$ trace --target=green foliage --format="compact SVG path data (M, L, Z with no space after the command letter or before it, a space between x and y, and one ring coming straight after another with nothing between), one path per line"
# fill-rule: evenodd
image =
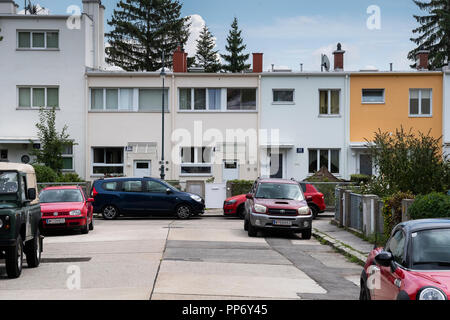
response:
M72 173L67 173L61 174L63 173L58 174L58 177L57 182L68 182L66 183L75 182L85 182L77 175L79 174L74 173L70 172Z
M64 126L61 132L58 132L56 128L56 113L55 108L47 109L41 108L39 111L39 123L35 124L38 130L37 134L40 141L41 147L40 149L33 149L31 154L36 157L35 163L44 165L49 167L58 173L63 167L63 161L62 154L66 146L73 146L74 142L69 139L69 135L67 132L68 127Z
M236 73L244 71L250 69L250 64L245 64L249 57L249 54L243 54L242 52L246 49L246 45L243 44L243 40L241 36L242 31L239 30L237 17L235 17L231 26L231 29L227 38L227 44L225 48L229 54L225 55L221 55L226 63L223 67L224 70L229 72Z
M429 2L426 2L414 0L414 3L422 10L426 11L427 15L422 16L414 15L414 17L420 26L414 29L413 33L419 35L415 38L410 39L418 46L408 54L408 59L415 61L416 59L416 53L421 50L430 50L429 61L429 68L432 70L443 67L446 61L450 58L450 0L433 0ZM415 69L416 65L415 63L411 67Z
M190 17L181 18L181 12L182 6L178 0L120 0L117 4L117 6L113 13L111 20L108 20L108 25L112 27L112 31L106 34L110 47L106 48L106 61L111 64L122 68L127 71L158 71L162 66L162 54L165 54L166 66L171 67L173 63L171 53L175 51L178 46L185 46L189 35Z
M391 195L395 192L394 191L383 179L378 176L376 177L372 177L369 181L369 182L361 184L358 193L366 195L376 195L380 197L386 197Z
M216 44L212 34L211 34L206 25L205 25L200 34L197 44L196 48L197 52L195 58L197 62L197 66L204 68L205 72L210 73L216 73L220 71L222 67L220 62L218 59L218 50L214 50Z
M394 227L398 224L402 222L402 199L413 199L416 197L410 192L397 192L389 197L384 198L383 201L384 205L383 206L384 230L384 235L387 239L389 237Z
M434 192L429 194L425 195L418 196L413 204L409 207L408 212L411 219L443 218L447 218L450 217L450 195Z
M357 183L357 184L366 183L370 182L371 178L371 176L362 174L353 174L350 179L351 181Z
M373 144L368 142L367 146L372 156L373 162L379 173L379 185L388 188L391 194L397 191L405 192L409 191L415 194L426 194L434 191L441 192L449 188L450 178L450 165L447 158L443 159L442 150L441 138L435 138L428 133L426 135L420 132L417 134L412 133L412 128L408 133L402 128L396 130L394 134L379 131L375 133Z
M43 165L39 165L35 164L33 166L36 174L36 178L38 183L50 183L57 182L58 178L58 176L56 172L51 168Z
M231 183L230 184L231 190L231 195L234 196L249 193L253 185L254 181L252 180L232 180L227 182Z

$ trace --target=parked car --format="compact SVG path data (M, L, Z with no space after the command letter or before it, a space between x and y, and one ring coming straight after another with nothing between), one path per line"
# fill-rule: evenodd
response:
M300 185L305 196L307 203L311 210L313 215L313 219L316 219L319 213L321 213L325 212L326 208L325 202L324 199L324 194L318 191L312 184L304 183L301 182Z
M247 199L245 194L241 195L238 195L233 197L227 198L224 202L223 208L223 212L225 216L237 216L241 218L244 218L245 214L245 203Z
M310 239L312 230L312 213L306 201L303 193L298 183L292 180L272 179L259 179L255 181L250 193L246 195L244 227L250 237L253 237L257 235L258 230L282 230L297 233L301 233L303 239Z
M369 255L361 276L361 287L360 300L448 300L450 292L450 219L427 219L404 222L395 227L389 240L384 248L376 248Z
M89 231L94 229L93 208L93 199L88 197L80 186L59 186L57 187L49 187L42 190L40 194L42 217L42 225L44 230L60 229L81 230L81 234L87 234Z
M34 268L39 266L41 259L41 255L43 248L43 238L40 234L41 210L36 190L37 186L34 168L30 165L0 162L0 259L5 259L7 275L10 278L17 278L21 275L23 263L23 256L25 252L28 268Z
M143 215L162 214L175 215L181 219L187 219L195 215L203 214L205 209L205 203L203 198L198 195L182 192L164 181L153 178L113 178L109 179L101 179L94 182L92 190L92 195L94 199L94 212L102 213L104 219L109 220L115 219L120 215Z

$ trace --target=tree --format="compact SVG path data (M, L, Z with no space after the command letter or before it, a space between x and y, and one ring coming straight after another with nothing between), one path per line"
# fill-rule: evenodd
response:
M235 17L228 35L226 49L230 53L227 55L221 55L223 59L228 63L223 66L224 70L234 73L241 72L250 68L250 64L244 63L249 59L249 54L242 54L242 51L246 49L246 45L243 44L243 40L241 36L242 31L238 27L238 21L236 17Z
M39 111L39 122L35 125L38 130L37 135L40 141L41 149L33 149L31 154L36 157L35 163L44 165L58 172L63 168L63 163L62 154L65 147L76 145L69 137L67 132L68 126L64 126L61 132L58 132L56 128L56 113L55 108L47 109L41 108Z
M197 52L195 58L198 66L204 68L205 72L212 73L216 73L220 71L222 67L220 62L218 59L218 50L214 50L215 46L215 41L212 35L206 26L204 26L197 41L197 47L196 45Z
M422 10L427 11L428 15L421 16L415 15L413 16L420 25L420 26L413 30L413 34L419 34L416 38L409 39L414 42L417 46L414 50L410 51L407 58L415 62L417 52L421 50L430 50L429 61L429 69L433 70L444 66L446 61L450 58L450 0L432 0L428 2L413 0L416 5ZM417 64L414 64L410 67L415 68Z
M439 192L446 191L450 186L450 165L447 156L443 157L443 151L441 139L430 136L430 131L426 134L419 132L415 135L411 129L408 133L402 127L393 134L379 130L375 135L373 143L368 142L367 146L372 156L374 165L379 173L378 180L383 184L388 185L392 192L412 192L415 194L426 194L434 191Z
M156 71L162 67L162 53L165 52L165 66L172 67L172 58L171 54L179 45L184 46L189 36L190 17L180 18L182 5L176 0L120 0L117 4L117 8L114 10L112 18L107 22L114 29L106 35L109 40L110 47L106 48L106 61L127 71Z

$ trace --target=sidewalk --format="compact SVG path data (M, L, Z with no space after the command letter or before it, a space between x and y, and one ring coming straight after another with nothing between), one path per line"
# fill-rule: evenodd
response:
M360 263L365 263L369 252L373 249L374 245L360 238L349 232L330 223L331 219L327 218L320 218L313 221L313 236L325 242L339 251L355 259Z

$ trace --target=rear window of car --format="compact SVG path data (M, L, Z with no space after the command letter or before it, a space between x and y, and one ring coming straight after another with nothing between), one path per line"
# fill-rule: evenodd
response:
M107 191L116 191L118 186L118 182L107 182L102 184L102 188Z

